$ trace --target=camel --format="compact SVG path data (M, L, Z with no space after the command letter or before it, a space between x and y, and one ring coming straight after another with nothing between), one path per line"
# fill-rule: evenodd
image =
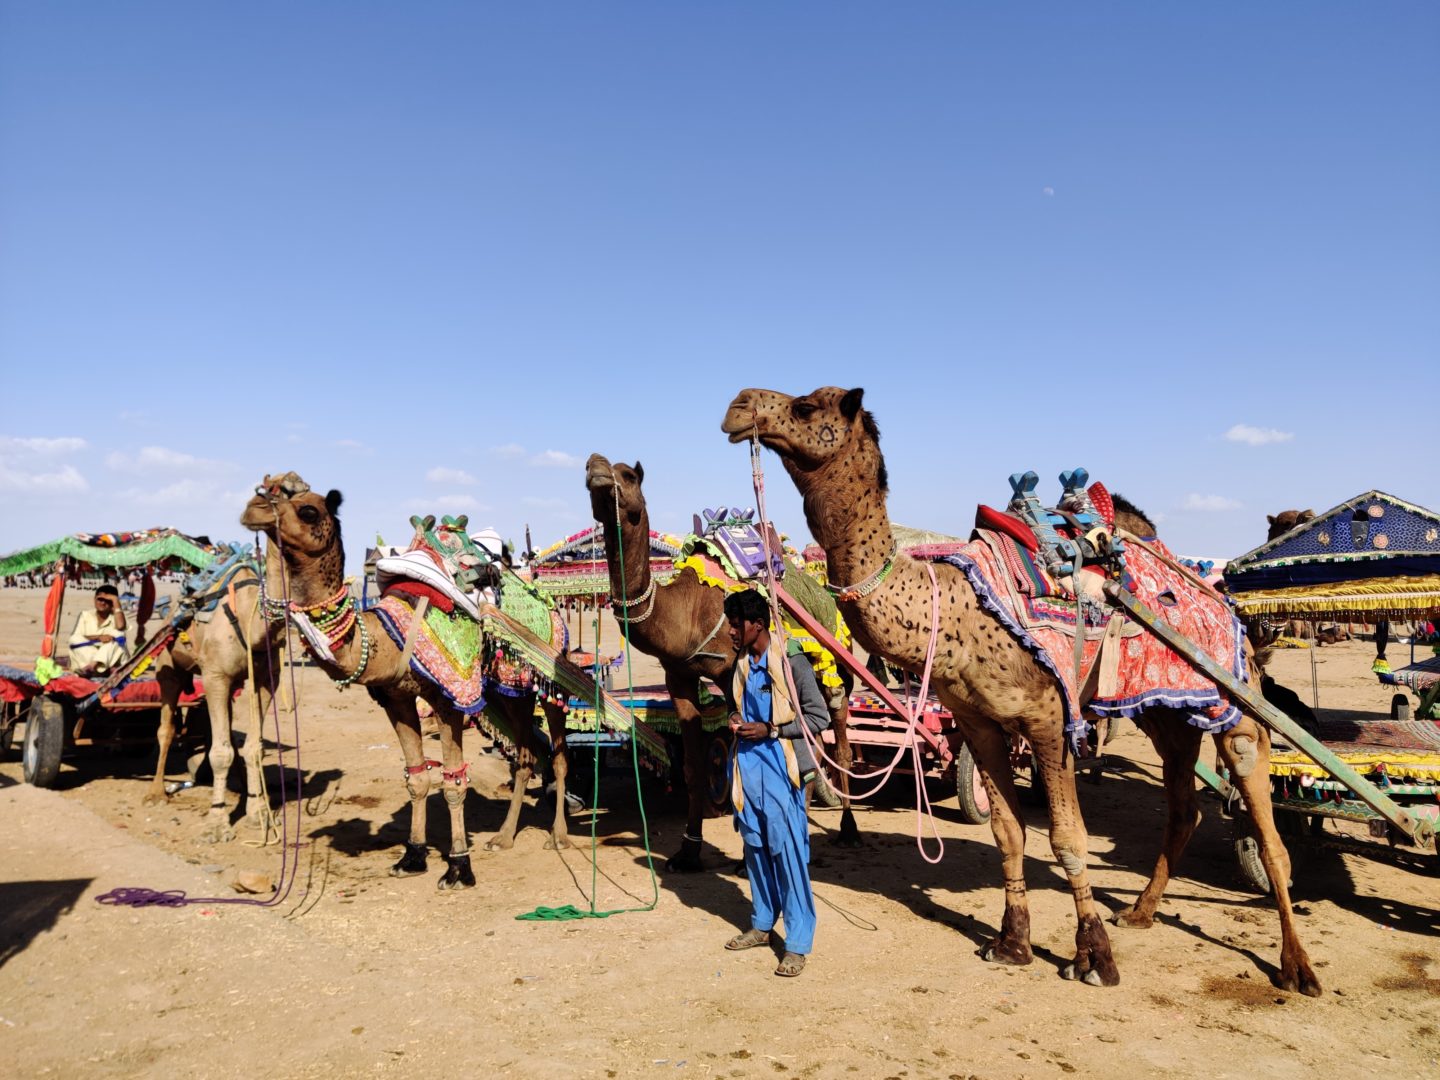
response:
M344 552L338 512L343 496L333 489L323 497L309 490L288 492L277 478L267 476L244 510L240 521L246 528L264 532L282 561L289 587L288 607L291 612L310 613L326 611L342 631L331 643L334 661L317 656L317 663L339 686L361 685L389 718L403 753L411 813L409 838L401 858L389 869L393 877L411 876L427 872L426 803L435 780L431 773L440 765L440 783L450 815L450 844L446 871L436 885L443 890L476 886L462 814L469 776L462 754L463 717L435 683L415 675L402 649L394 644L373 611L357 612L344 581ZM488 850L513 848L521 805L538 756L533 722L536 694L516 696L496 695L490 706L501 712L514 737L517 754L507 815L499 831L483 845ZM565 816L565 780L568 773L562 711L547 706L556 781L555 814L547 847L563 848L569 845ZM416 697L431 705L438 722L443 762L426 760Z
M239 569L209 623L191 622L156 661L155 677L161 694L157 766L143 803L152 804L165 802L165 766L175 735L178 704L182 691L198 672L203 683L210 728L208 757L213 772L208 824L202 836L210 842L227 842L235 837L224 802L229 773L235 755L232 740L234 691L248 682L253 668L250 691L259 710L251 710L257 721L243 749L246 774L246 823L268 829L271 809L261 798L262 722L271 702L273 679L284 634L284 621L267 620L261 610L262 590L270 596L284 595L282 569L273 548L267 553L264 583L250 566ZM186 765L192 781L202 757L196 754ZM303 485L303 481L293 473L284 478L284 483Z
M650 571L648 510L642 489L643 465L611 464L605 457L593 453L587 461L586 480L594 517L602 525L616 619L627 620L631 645L660 660L682 730L684 775L688 797L687 820L681 850L665 864L670 871L693 872L701 870L702 823L705 815L706 765L699 704L700 679L707 678L717 682L728 677L737 657L723 612L724 590L703 583L689 567L658 588ZM852 759L847 731L848 693L824 687L836 737L837 757L847 769ZM842 776L843 812L838 844L853 847L860 839Z
M1063 704L1058 684L980 602L964 573L951 565L932 566L941 611L931 680L976 756L992 805L991 826L1003 857L1004 913L998 936L981 951L983 959L1013 966L1032 963L1025 879L1023 818L1008 758L1009 738L1022 735L1032 746L1049 800L1051 847L1070 883L1077 915L1076 958L1060 974L1093 985L1117 985L1120 975L1086 875L1087 839L1076 796L1073 762L1064 749ZM932 587L928 567L894 550L886 505L888 481L876 422L862 406L863 390L826 387L799 397L758 389L742 390L730 405L721 426L733 443L756 439L777 453L801 494L809 528L826 553L830 581L842 583L841 609L857 641L908 671L922 670L932 629ZM1269 787L1267 730L1247 715L1236 726L1216 737L1219 753L1244 797L1274 889L1283 934L1278 986L1316 997L1321 989L1296 930L1288 889L1289 857L1274 826ZM1165 886L1199 820L1193 773L1202 733L1177 714L1148 710L1137 721L1161 753L1168 806L1163 848L1151 879L1134 904L1113 916L1117 926L1150 927Z

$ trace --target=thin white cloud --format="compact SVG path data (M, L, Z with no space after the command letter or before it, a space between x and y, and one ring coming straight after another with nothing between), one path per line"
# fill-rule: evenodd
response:
M201 479L187 478L156 488L132 488L119 493L119 498L122 502L158 506L207 504L220 501L221 495L218 485L211 481Z
M23 454L45 456L57 456L77 452L86 448L88 444L82 437L16 437L2 436L0 440L0 455L7 456Z
M1055 189L1050 186L1045 186L1042 190L1043 194L1048 197L1053 197L1055 193Z
M197 457L188 453L164 447L148 446L133 454L115 451L108 454L105 460L106 466L115 471L141 474L210 472L215 471L234 472L238 467L230 463Z
M303 438L297 434L292 433L287 435L285 441L291 444L298 444L303 442Z
M354 439L346 438L345 439L335 440L333 444L336 448L344 450L356 454L367 455L373 453L372 448L360 441Z
M1294 433L1281 431L1273 428L1262 428L1244 424L1235 424L1225 432L1224 438L1229 441L1244 443L1253 446L1259 446L1289 441L1294 438Z
M538 467L574 468L582 465L582 460L576 456L557 450L546 450L531 457L529 461L530 466Z
M489 453L493 456L509 460L521 458L525 456L527 452L523 446L515 443L510 443L490 448Z
M1222 512L1240 508L1243 504L1235 499L1215 494L1204 494L1190 493L1185 498L1181 507L1186 510L1204 512Z
M89 485L84 476L72 465L64 465L58 471L46 472L36 472L14 467L0 459L0 490L33 493L72 493L89 491Z
M443 484L450 484L466 486L474 485L478 482L475 477L461 469L446 467L436 467L429 470L426 474L426 480L432 483Z
M521 500L522 505L536 509L557 510L562 510L570 507L570 502L560 498L548 498L533 496L524 496Z

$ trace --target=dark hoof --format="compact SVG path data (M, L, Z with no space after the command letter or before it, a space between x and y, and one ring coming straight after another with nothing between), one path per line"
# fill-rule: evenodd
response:
M1095 986L1114 986L1119 984L1118 970L1113 968L1107 975L1103 974L1096 968L1092 967L1082 973L1076 963L1072 962L1061 969L1061 977L1067 980L1078 980L1088 985Z
M402 877L412 876L425 873L427 869L427 847L422 844L415 844L407 842L405 846L405 854L390 869L391 876Z
M698 841L684 840L680 851L666 862L666 870L670 872L691 873L699 872L704 869L700 857L700 845Z
M446 860L448 865L447 871L438 881L437 888L443 891L459 888L473 888L477 883L471 867L470 856L467 854L458 856L447 856Z
M1294 972L1287 972L1283 971L1275 978L1275 984L1278 988L1291 992L1298 992L1310 997L1320 997L1323 991L1318 979L1307 965Z
M984 961L1010 966L1026 966L1033 962L1033 956L1029 946L997 939L981 949L981 956Z
M842 813L842 817L839 832L833 842L836 847L853 849L863 846L863 841L852 811L847 807Z

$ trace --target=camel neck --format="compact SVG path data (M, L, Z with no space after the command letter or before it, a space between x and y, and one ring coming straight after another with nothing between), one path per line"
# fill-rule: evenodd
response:
M826 551L828 580L833 587L854 586L879 573L894 553L895 542L883 495L873 490L832 492L822 482L804 493L803 503L807 522L816 541Z
M287 549L282 558L272 540L267 555L267 589L273 597L287 596L294 606L302 608L313 607L333 598L344 583L343 566L337 551L329 550L315 556Z
M649 540L648 513L642 509L638 523L625 523L623 510L618 523L612 514L611 519L603 523L604 538L613 600L637 600L651 585L651 573L649 557Z

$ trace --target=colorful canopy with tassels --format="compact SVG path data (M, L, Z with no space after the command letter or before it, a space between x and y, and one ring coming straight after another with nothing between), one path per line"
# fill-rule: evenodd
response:
M1223 574L1226 586L1243 615L1287 619L1354 619L1368 622L1386 618L1412 620L1440 613L1440 514L1374 489L1344 502L1228 563Z
M9 577L51 565L64 556L89 567L130 567L185 563L198 569L208 566L222 550L228 550L229 545L214 545L206 538L189 537L170 527L127 533L75 534L0 558L0 577Z

